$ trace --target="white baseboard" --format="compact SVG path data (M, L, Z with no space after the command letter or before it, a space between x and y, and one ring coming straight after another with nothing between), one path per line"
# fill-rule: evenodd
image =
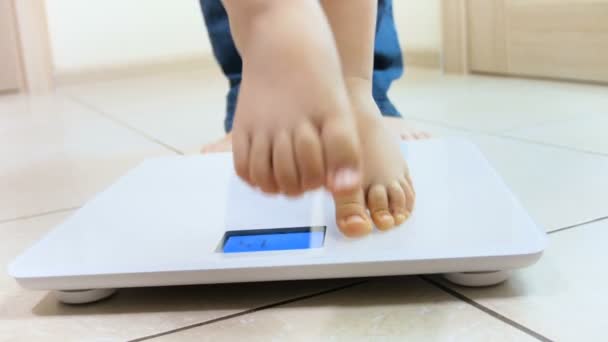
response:
M404 61L406 68L409 66L416 66L430 68L440 68L441 64L440 50L433 50L411 49L405 49L404 52Z
M141 62L130 64L121 64L74 70L56 72L54 78L55 84L59 86L72 84L120 79L142 76L153 74L194 70L199 70L207 68L219 68L213 56L212 54L205 55L175 58L145 62ZM439 51L431 50L414 50L404 50L405 66L415 66L431 68L440 68L440 55Z
M128 64L120 64L66 71L59 71L55 73L55 83L60 86L72 84L120 79L163 73L197 70L212 67L219 68L211 54L197 56L172 58L168 59Z

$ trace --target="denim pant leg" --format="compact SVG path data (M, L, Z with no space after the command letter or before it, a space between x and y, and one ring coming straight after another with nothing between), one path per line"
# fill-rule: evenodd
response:
M400 113L389 99L388 92L392 82L396 80L402 76L404 68L402 53L397 34L393 13L392 0L379 0L378 5L374 54L373 86L372 87L374 99L379 108L382 115L386 116L401 117Z
M382 114L386 116L402 116L390 100L387 94L391 84L403 74L403 65L402 54L397 35L392 9L392 0L379 0L378 5L376 34L374 50L373 96ZM227 14L220 0L200 0L201 7L214 55L222 70L229 81L230 89L227 95L226 112L224 123L226 132L231 131L240 86L242 69L242 62L231 36Z
M224 121L224 127L226 132L231 132L242 75L242 62L239 54L232 39L227 14L220 0L200 0L203 16L214 55L224 74L228 79L230 88L227 94L226 101L226 113Z

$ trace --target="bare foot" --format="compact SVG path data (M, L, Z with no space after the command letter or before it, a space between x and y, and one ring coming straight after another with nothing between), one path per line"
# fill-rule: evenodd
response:
M343 233L348 236L360 236L368 234L372 229L371 220L379 230L387 230L403 223L411 214L415 200L415 193L406 162L402 155L399 144L399 137L408 139L418 139L428 137L428 134L412 130L399 132L387 127L387 123L397 124L396 118L382 119L378 108L370 95L368 90L364 87L361 91L351 90L351 99L358 124L358 130L361 143L364 179L363 186L358 193L354 193L350 198L344 197L335 197L336 217L338 226Z
M405 122L402 118L392 117L382 117L382 121L384 122L386 127L403 140L413 140L426 139L432 137L429 133L417 129L413 126ZM207 153L230 152L232 151L232 134L228 133L227 135L213 142L207 144L202 147L201 153L205 154Z
M314 1L253 1L225 0L224 4L230 18L230 27L243 62L243 75L236 109L232 140L235 171L243 180L267 193L281 193L292 196L299 195L306 191L324 186L335 196L356 191L361 185L362 178L359 141L347 91L342 75L340 61L332 33L320 4Z
M228 133L222 138L210 143L203 146L201 150L202 154L212 153L225 152L232 152L232 134Z
M416 129L400 118L378 117L377 109L372 109L374 116L361 134L363 145L363 159L365 175L365 187L351 196L336 198L336 212L337 224L344 233L349 236L360 236L369 233L372 227L368 213L368 208L372 216L372 220L380 230L384 230L403 223L411 213L415 197L413 187L399 148L395 140L399 137L403 140L415 140L429 138L430 134ZM203 147L202 153L230 152L232 148L231 143L232 135L228 133L225 137Z
M431 137L429 133L419 129L412 125L407 123L405 120L399 117L389 117L383 116L382 120L387 128L403 140L414 140L427 139Z
M267 193L281 193L291 196L297 196L306 191L324 186L335 195L352 192L361 186L362 179L359 144L356 126L346 94L340 94L341 83L334 84L325 80L309 79L302 75L296 84L290 84L292 78L268 79L267 75L248 75L245 70L232 136L234 163L236 172L243 180Z
M363 161L366 173L365 188L360 192L356 192L351 196L341 197L336 200L337 213L337 222L341 230L348 236L355 236L364 235L371 231L371 224L368 220L367 207L372 215L373 221L379 229L388 229L405 221L411 212L414 199L414 193L412 184L407 173L407 168L394 141L398 136L403 140L415 140L429 138L430 134L409 125L401 118L384 117L378 118L376 115L361 136L364 146ZM202 153L230 152L232 148L232 134L227 134L226 136L203 147ZM384 166L393 164L393 155L397 161L397 165L388 169ZM391 176L395 176L396 182L391 182ZM381 153L374 152L377 147ZM405 203L401 191L405 196Z

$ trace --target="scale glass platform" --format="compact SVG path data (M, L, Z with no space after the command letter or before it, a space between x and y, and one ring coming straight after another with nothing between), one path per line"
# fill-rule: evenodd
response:
M199 284L419 274L444 274L448 280L462 285L483 286L504 282L511 270L529 266L538 260L546 245L545 233L535 223L474 145L462 139L432 139L424 141L403 143L402 150L409 164L417 195L416 206L410 219L400 226L387 232L376 231L365 237L356 239L344 237L336 227L331 197L323 191L314 191L296 199L262 194L242 183L234 173L231 154L164 157L145 161L98 195L18 257L9 267L9 272L25 289L54 290L59 300L70 303L92 302L111 295L117 288Z

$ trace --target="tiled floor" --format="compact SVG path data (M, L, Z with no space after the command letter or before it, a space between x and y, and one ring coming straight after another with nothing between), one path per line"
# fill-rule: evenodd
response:
M438 136L465 135L477 144L536 220L549 232L549 249L538 264L517 273L504 285L483 289L467 289L450 285L434 277L399 277L258 284L199 286L124 290L109 300L91 306L69 306L58 304L48 293L23 290L3 272L0 276L0 340L56 340L60 341L153 339L166 340L330 340L560 340L603 340L608 295L605 290L608 229L608 89L601 86L501 78L443 76L434 71L412 69L394 88L391 95L414 124ZM55 95L39 98L0 96L0 265L5 265L32 242L145 157L196 152L203 143L222 136L222 114L225 82L215 69L65 87Z

